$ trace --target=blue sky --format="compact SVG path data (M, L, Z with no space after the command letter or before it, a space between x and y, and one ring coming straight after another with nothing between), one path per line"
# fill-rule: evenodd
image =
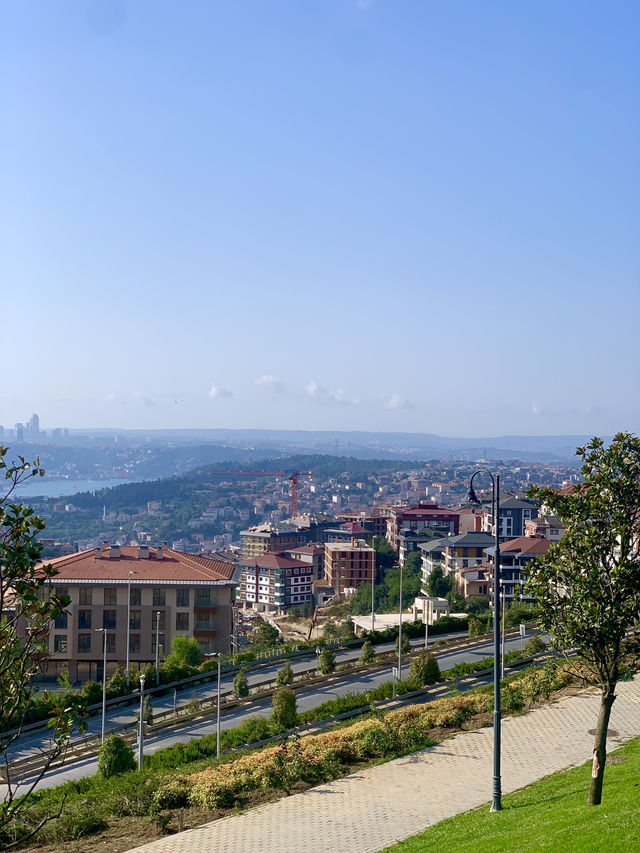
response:
M0 212L3 380L0 389L0 420L6 427L38 410L43 426L327 428L423 431L453 435L599 433L640 428L639 272L640 8L636 2L453 0L171 0L32 0L28 3L2 1L0 52L4 129L0 136L3 203Z

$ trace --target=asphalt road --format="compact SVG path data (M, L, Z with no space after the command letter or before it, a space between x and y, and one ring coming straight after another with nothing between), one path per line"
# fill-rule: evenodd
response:
M369 690L391 679L391 662L389 668L367 673L350 672L340 675L324 684L306 687L302 685L296 690L298 710L304 711L342 695ZM217 727L214 714L206 719L194 722L186 721L181 729L155 733L145 740L145 753L214 733ZM97 760L92 758L56 769L45 775L38 787L53 787L71 779L78 779L96 773ZM260 716L267 717L271 712L271 697L254 700L249 706L230 708L221 718L221 729L234 728L252 717ZM490 640L464 650L436 653L441 670L449 669L458 663L478 661L492 654L494 644ZM28 734L17 743L13 758L26 757L46 747L46 735L38 732ZM105 727L107 732L112 728L135 720L135 707L124 706L108 712ZM272 679L283 664L279 663L248 675L249 684L254 687ZM186 704L192 697L202 698L214 696L217 688L214 682L182 693L180 704ZM315 670L316 660L314 656L292 663L292 669L298 673ZM173 697L169 695L154 700L154 711L173 708ZM339 653L337 657L339 663L359 658L360 648ZM101 714L89 719L89 734L101 733ZM522 640L518 637L505 642L505 652L520 648ZM222 677L222 694L231 692L233 677ZM394 643L376 645L377 652L392 650ZM414 646L422 647L423 639L412 642ZM402 672L407 677L409 665L408 661ZM456 634L436 638L461 637Z

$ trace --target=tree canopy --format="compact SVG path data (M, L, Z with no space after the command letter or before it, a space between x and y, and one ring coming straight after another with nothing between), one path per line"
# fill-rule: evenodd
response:
M540 618L543 628L551 634L553 645L566 653L575 648L581 656L580 669L589 682L601 689L601 703L594 744L592 777L588 802L595 805L601 802L606 753L606 734L617 682L624 672L627 655L638 652L638 631L640 619L640 439L629 433L618 433L607 448L601 438L595 438L575 452L582 460L583 483L568 494L545 488L533 488L529 493L566 524L565 536L529 567L528 589L535 595L541 606ZM628 631L634 631L633 639L625 640Z

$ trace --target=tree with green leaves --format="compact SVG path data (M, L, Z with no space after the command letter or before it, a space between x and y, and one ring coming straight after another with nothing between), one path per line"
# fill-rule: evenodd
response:
M428 578L427 589L429 596L436 597L445 597L453 588L453 584L450 577L445 576L441 566L436 565L433 569Z
M363 645L361 651L361 655L358 661L361 664L365 665L374 662L376 656L372 644L370 640L366 640Z
M422 560L420 551L410 551L406 556L403 567L406 573L411 573L416 572L420 574L421 572Z
M376 568L378 576L383 575L386 571L394 566L397 560L397 556L396 552L385 537L381 536L377 536L373 539L372 544L376 552Z
M411 651L411 647L410 640L406 632L403 632L402 637L402 653L405 654L409 653ZM397 638L396 637L395 650L396 654L399 652L400 640L399 634Z
M185 664L189 666L195 667L199 666L202 661L202 651L198 640L192 637L182 636L175 636L172 641L172 649L171 654L167 657L166 661L173 660L179 664Z
M31 807L34 791L53 761L64 755L74 728L85 731L83 703L66 694L53 707L49 723L51 737L41 769L24 786L14 783L8 755L12 746L21 735L31 698L34 694L32 679L46 664L49 654L49 634L56 618L64 612L69 603L68 596L56 594L53 584L57 571L51 566L41 564L42 547L37 540L45 525L44 521L35 515L32 508L12 501L14 490L29 477L45 475L37 460L31 463L19 456L17 462L7 461L8 448L0 446L0 476L4 478L5 486L0 495L0 648L0 763L7 783L0 807L0 846L10 847L20 836L20 814ZM28 833L27 837L37 834L47 820L58 816L59 812L46 817Z
M244 698L249 695L249 687L245 669L241 669L236 675L233 682L233 692L236 698Z
M320 674L329 674L335 672L336 660L335 652L326 648L321 650L318 659L318 670Z
M285 730L294 727L297 722L297 707L296 696L293 690L289 687L279 687L274 693L272 701L272 709L271 721L275 728L281 730Z
M422 651L416 657L411 660L409 675L409 680L421 687L422 686L435 684L440 679L440 670L439 665L434 655L427 651Z
M251 642L257 645L265 646L274 645L279 641L280 634L276 628L266 622L260 622L251 635Z
M547 488L534 488L528 493L566 524L565 536L528 567L527 588L539 601L541 626L551 634L552 645L567 654L574 649L581 655L577 665L582 676L601 691L601 701L594 742L592 774L588 799L590 805L601 804L606 755L607 731L617 683L625 673L627 659L640 651L638 632L640 625L640 438L629 433L618 433L607 447L601 438L595 438L575 452L581 459L584 482L569 494L559 493ZM624 641L629 631L633 635Z
M98 774L104 778L107 778L134 770L136 766L133 750L131 746L121 737L116 735L111 735L105 739L98 753Z
M287 660L283 668L278 671L276 678L276 686L284 686L289 685L293 682L294 678L294 674L291 665L290 661Z

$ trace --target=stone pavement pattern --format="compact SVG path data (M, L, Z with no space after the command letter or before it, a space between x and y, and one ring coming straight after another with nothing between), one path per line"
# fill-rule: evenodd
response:
M372 853L415 834L438 821L489 802L491 797L493 728L460 734L438 745L238 815L231 816L136 848L136 853L296 853L332 853L345 849L352 853ZM596 725L600 694L586 690L518 717L504 718L502 740L502 784L506 794L558 770L581 764L590 759L594 737L587 732ZM632 681L619 684L610 723L609 751L640 732L640 675Z

